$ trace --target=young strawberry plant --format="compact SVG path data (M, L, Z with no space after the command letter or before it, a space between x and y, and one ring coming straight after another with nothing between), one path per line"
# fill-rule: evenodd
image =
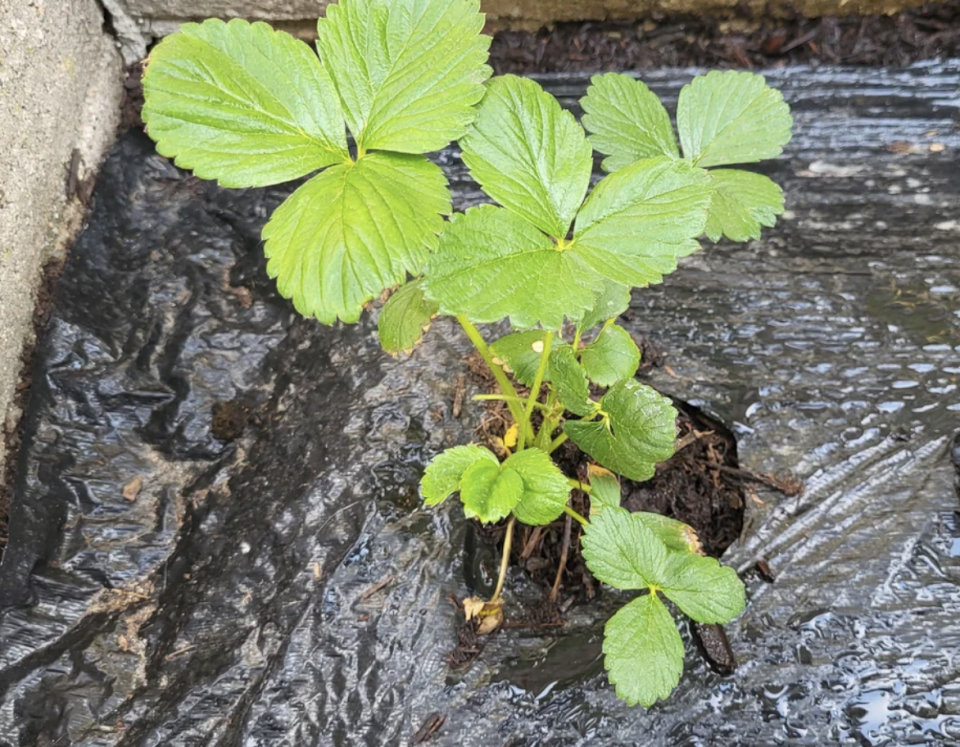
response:
M318 23L317 56L309 46L264 24L213 20L187 25L153 49L144 76L144 119L160 153L226 187L266 186L313 174L277 209L263 230L268 273L300 313L325 323L356 322L372 300L392 290L377 319L381 345L392 354L413 350L436 315L454 316L486 362L500 390L475 399L504 401L514 421L498 453L476 443L447 449L428 464L421 493L431 507L458 493L466 515L484 522L506 521L500 577L492 600L467 600L465 612L482 618L481 630L496 628L515 523L544 525L567 513L583 526L582 553L595 578L617 589L641 592L607 622L604 633L605 666L620 698L647 706L670 694L682 672L683 646L665 598L695 621L723 624L741 613L745 591L734 571L701 554L695 534L685 524L657 515L622 510L618 475L641 482L674 453L677 414L668 399L634 379L641 356L629 333L614 321L629 305L631 289L661 282L681 258L700 249L700 238L757 239L783 210L782 192L770 179L752 172L719 167L776 157L790 137L792 119L781 95L751 73L709 73L682 89L678 104L679 148L668 113L654 94L635 78L614 73L595 77L583 101L585 129L535 82L511 76L492 79L477 0L340 0ZM441 149L458 139L464 162L492 202L453 216L446 176L424 154ZM563 473L551 456L568 438L593 459L588 485ZM476 325L506 320L515 331L488 343ZM568 503L572 489L590 494L590 517L580 516ZM594 150L604 155L605 177L590 189Z

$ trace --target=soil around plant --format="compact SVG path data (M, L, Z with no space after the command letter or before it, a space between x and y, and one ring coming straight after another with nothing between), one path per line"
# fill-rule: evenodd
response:
M491 62L496 72L521 74L567 72L621 71L693 67L726 68L755 68L794 65L845 65L901 67L923 60L952 58L960 55L960 0L939 3L935 2L892 15L801 17L759 21L745 9L732 21L700 16L670 16L660 13L646 15L633 22L565 23L533 32L497 32L491 48Z

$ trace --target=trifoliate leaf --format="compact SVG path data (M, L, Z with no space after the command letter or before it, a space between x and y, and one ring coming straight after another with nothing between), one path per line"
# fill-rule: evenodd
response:
M499 468L499 462L495 455L486 448L473 445L452 447L437 455L427 467L421 481L421 492L427 505L435 505L441 503L453 493L460 489L461 480L465 471L478 461L486 461Z
M583 349L580 360L584 371L591 381L600 386L608 387L623 379L630 379L637 373L640 361L640 351L628 332L618 325L610 325L603 330L595 341Z
M437 302L443 314L455 315L464 314L472 321L480 323L496 322L508 316L513 326L522 329L540 324L554 330L562 325L565 316L576 318L592 305L600 287L600 277L581 263L573 251L558 251L550 239L525 219L507 210L489 204L469 210L451 221L442 235L438 250L430 256L425 277L426 296Z
M790 139L793 121L789 108L780 92L767 86L763 76L749 72L715 71L696 78L681 90L678 105L678 125L684 156L698 166L705 168L710 166L751 163L779 156Z
M550 353L549 380L557 389L561 403L570 411L583 417L592 414L595 408L590 399L589 384L583 368L577 360L570 345L564 345L556 348Z
M761 238L761 227L773 227L776 223L776 217L784 212L784 197L781 188L766 176L740 170L719 169L708 172L714 189L705 232L710 241L717 241L723 236L733 241L744 241Z
M669 598L687 615L698 622L722 624L730 621L742 612L745 606L745 587L732 567L722 566L713 558L688 553L676 552L668 557L661 585L664 594Z
M495 358L503 362L512 373L514 378L520 383L529 388L533 385L542 355L544 338L547 333L543 330L528 330L530 331L508 334L490 345L490 349Z
M486 64L490 38L480 34L485 21L476 0L344 0L327 6L326 17L318 20L318 47L321 58L329 68L343 104L347 122L361 150L375 149L417 154L439 150L462 136L475 115L474 105L484 96L483 83L493 72Z
M604 417L597 421L565 421L564 430L575 443L604 467L635 481L643 481L653 476L656 464L669 458L674 452L677 414L670 401L651 388L632 380L625 380L614 384L602 399L600 404Z
M680 158L679 151L669 115L657 96L643 83L626 74L609 73L593 76L586 95L580 102L585 114L581 121L590 134L590 143L596 151L608 156L601 165L605 171L612 172L645 158L664 156Z
M703 549L695 529L684 523L655 513L638 511L632 514L637 517L660 539L671 553L688 553L700 554Z
M216 179L224 187L262 186L282 183L348 158L343 114L330 75L307 45L262 23L251 24L240 20L223 21L212 19L200 24L184 23L179 32L166 37L151 51L143 80L145 101L142 116L160 154L174 158L179 167L192 170L199 178Z
M617 317L629 308L631 296L631 287L605 279L603 283L603 289L597 296L591 309L586 312L578 322L578 328L582 331L586 331L606 321Z
M460 141L464 162L484 191L502 205L521 216L555 239L564 239L587 191L593 164L591 148L584 132L571 113L562 109L558 101L532 80L506 75L492 80L479 107L476 119L465 137Z
M569 497L570 487L567 479L550 457L544 452L535 448L529 448L513 455L504 462L504 469L511 469L520 475L523 482L523 493L519 502L513 509L513 513L520 522L530 525L542 525L550 523L562 514Z
M438 311L437 305L426 299L420 286L420 280L414 280L407 283L391 295L381 311L378 320L378 332L381 345L386 352L394 354L409 350L419 343L432 318Z
M463 474L460 485L460 493L466 518L478 518L484 523L495 522L509 515L521 499L524 489L523 480L516 471L503 465L495 464L485 459L474 462Z
M632 706L638 704L649 707L659 699L667 698L679 682L683 667L684 648L675 622L663 603L655 593L638 597L618 611L606 624L603 647L605 668L618 696Z
M582 552L588 568L597 579L616 588L627 590L647 588L658 584L664 574L668 554L665 546L647 526L644 521L625 509L608 504L600 513L593 517L585 529L582 539Z
M423 157L389 153L371 153L355 162L333 166L302 185L277 209L263 231L268 274L277 279L281 296L292 298L297 311L329 325L339 318L346 322L356 322L365 303L378 295L386 288L404 282L408 272L418 275L429 252L435 247L444 223L441 216L450 212L450 200L446 180L440 168Z
M598 514L607 507L620 507L621 491L619 480L614 473L596 464L589 464L588 473L590 488L590 515Z
M596 271L616 282L637 286L661 282L663 277L677 269L677 258L689 255L699 249L697 238L702 234L712 193L707 173L684 162L663 157L639 161L606 177L596 186L577 217L574 243L564 254L573 254Z

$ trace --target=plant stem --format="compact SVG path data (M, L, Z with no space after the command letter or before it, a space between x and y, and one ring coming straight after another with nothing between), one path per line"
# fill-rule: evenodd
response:
M592 486L589 484L569 477L568 482L572 488L576 489L588 494L591 492Z
M546 372L555 332L547 331L543 340L543 348L537 372L530 391L520 430L517 451L522 451L527 435L530 431L530 418L540 393L540 389ZM533 441L532 432L530 441Z
M519 400L518 394L501 367L493 361L493 356L478 329L469 321L465 315L458 315L457 320L488 366L503 393L509 397ZM517 423L523 424L523 408L516 402L506 400L512 416Z
M589 525L589 523L586 519L573 509L568 506L564 506L564 512L585 527Z
M478 401L503 401L508 403L512 402L524 405L527 401L519 397L513 397L505 395L494 395L476 395L471 399ZM546 410L548 409L547 405L537 402L536 401L535 407Z
M497 584L495 592L491 601L494 602L498 601L501 597L507 571L512 544L514 530L516 519L512 514L507 525L502 554L500 570Z
M547 453L551 454L564 443L568 440L569 436L565 433L562 433L550 443Z

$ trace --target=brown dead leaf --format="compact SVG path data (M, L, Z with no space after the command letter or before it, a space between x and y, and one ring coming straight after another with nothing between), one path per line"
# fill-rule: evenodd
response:
M463 600L463 608L466 621L478 619L477 635L489 635L499 628L503 621L503 601L488 602L478 597L470 597Z
M129 482L122 488L122 497L129 502L135 502L142 490L143 484L143 479L138 476Z

